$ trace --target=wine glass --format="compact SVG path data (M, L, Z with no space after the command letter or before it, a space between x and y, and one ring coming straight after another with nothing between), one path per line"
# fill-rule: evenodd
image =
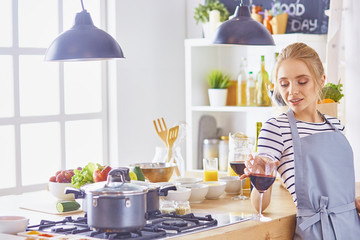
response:
M230 166L234 171L234 172L240 176L244 174L245 165L245 161L242 161L234 160L230 162ZM245 200L250 198L244 195L243 194L243 185L242 181L246 180L245 179L241 180L240 187L240 195L231 198L234 200Z
M245 161L246 161L250 153L253 152L254 146L254 139L243 135L240 135L237 133L234 134L229 136L229 160L230 166L234 171L234 172L240 176L244 174L245 165ZM234 197L231 199L238 200L242 200L249 199L249 197L245 196L243 193L243 182L241 182L240 187L240 195ZM245 181L245 179L244 179L240 181Z
M272 185L275 180L277 171L277 167L276 162L271 160L267 158L265 159L259 157L255 157L257 158L251 166L246 165L246 166L250 173L249 177L252 184L254 188L256 188L260 195L259 210L259 212L255 218L257 220L262 222L271 221L271 218L263 216L262 213L262 205L263 195L266 190Z

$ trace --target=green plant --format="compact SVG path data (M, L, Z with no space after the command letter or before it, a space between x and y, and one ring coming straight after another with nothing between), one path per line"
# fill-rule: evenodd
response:
M227 20L229 16L229 13L227 9L224 4L221 3L217 0L206 0L205 3L205 5L201 4L197 5L199 6L195 8L194 15L194 20L195 18L197 24L200 22L204 23L209 22L209 12L213 10L218 10L220 13L220 21L222 22Z
M343 93L342 95L342 90L343 84L340 83L340 79L338 84L328 83L322 88L322 99L331 99L335 101L335 102L339 102L340 100L344 95Z
M207 76L207 80L210 87L210 88L215 89L223 89L227 88L230 84L230 76L226 74L222 74L224 73L220 70L212 70Z

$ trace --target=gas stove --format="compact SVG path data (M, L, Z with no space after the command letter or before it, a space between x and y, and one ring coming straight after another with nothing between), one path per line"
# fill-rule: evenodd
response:
M140 231L126 232L103 232L105 231L91 229L87 224L87 216L74 218L70 216L60 221L55 221L41 220L40 224L28 226L26 231L37 231L61 234L64 235L78 235L100 239L152 239L169 238L183 234L198 231L217 226L218 221L210 215L200 216L196 216L192 213L185 215L178 215L175 213L170 213L162 214L161 211L148 216L145 226Z

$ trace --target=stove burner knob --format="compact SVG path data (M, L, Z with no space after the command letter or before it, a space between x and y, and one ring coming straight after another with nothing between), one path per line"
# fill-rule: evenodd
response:
M131 202L129 198L126 198L125 201L125 205L127 208L131 207Z

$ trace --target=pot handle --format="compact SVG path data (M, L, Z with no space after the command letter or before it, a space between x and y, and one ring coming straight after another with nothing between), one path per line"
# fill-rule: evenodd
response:
M66 187L64 193L67 194L74 194L75 199L84 199L85 197L85 192L83 190L71 187Z
M116 186L117 181L122 183L122 186L126 181L125 173L124 169L120 168L117 168L113 169L108 173L107 182L105 186L109 187Z
M168 191L171 190L177 190L176 186L172 184L168 184L170 185L165 185L160 187L159 190L158 195L161 196L166 196L168 195Z

